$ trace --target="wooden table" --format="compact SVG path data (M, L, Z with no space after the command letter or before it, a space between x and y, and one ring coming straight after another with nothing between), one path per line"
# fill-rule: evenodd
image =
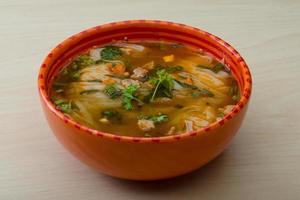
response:
M46 1L30 0L25 1L11 0L0 0L0 94L0 200L13 200L70 199L74 200L113 199L131 200L136 199L215 199L230 200L241 199L246 200L260 199L285 200L300 199L300 1L296 0L279 1L265 0L247 1L231 0L226 3L217 0L197 1L143 1L139 0L123 1L112 0L108 1L90 0L50 0ZM72 157L57 141L48 127L41 110L37 92L37 74L41 61L53 46L72 34L93 26L112 21L142 18L167 20L184 23L204 29L221 37L237 48L247 61L253 73L254 87L252 99L248 114L242 127L229 148L218 158L203 168L191 174L174 179L157 182L132 182L115 179L95 172Z

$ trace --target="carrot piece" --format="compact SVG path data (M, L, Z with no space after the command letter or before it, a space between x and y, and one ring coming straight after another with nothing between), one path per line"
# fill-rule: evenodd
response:
M173 62L175 58L176 57L172 54L170 55L164 56L163 59L165 62Z
M192 78L188 77L186 80L187 83L192 84L193 84L193 82Z
M118 74L123 74L125 71L125 66L123 64L119 63L115 65L110 67L110 69L113 73Z

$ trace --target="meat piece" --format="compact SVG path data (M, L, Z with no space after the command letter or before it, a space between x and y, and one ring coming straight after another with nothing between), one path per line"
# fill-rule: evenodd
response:
M95 48L97 49L92 49L89 54L90 54L91 59L95 61L101 60L101 51L104 49L102 48Z
M149 71L140 67L138 67L133 70L133 75L132 73L131 78L135 79L139 79L139 80L144 78L144 76L145 78L148 72Z
M155 128L154 122L150 120L142 119L140 120L138 120L138 125L139 127L142 131L147 132Z
M130 85L135 85L140 86L140 82L138 80L128 79L125 79L121 80L121 85L125 87L125 88L129 86Z

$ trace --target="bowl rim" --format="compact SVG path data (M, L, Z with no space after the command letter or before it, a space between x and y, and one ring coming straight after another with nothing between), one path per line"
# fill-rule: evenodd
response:
M38 75L38 89L41 99L45 104L45 105L52 113L66 124L71 126L88 134L107 139L110 139L116 141L132 142L136 143L140 142L145 143L149 143L172 142L196 136L212 130L222 126L238 114L246 105L250 99L252 88L252 80L250 71L245 61L239 53L229 44L222 39L212 34L197 28L183 24L168 21L154 20L129 20L125 21L121 21L108 23L90 28L71 36L64 40L51 50L42 63ZM119 25L123 25L126 24L161 24L175 27L187 30L191 30L199 32L199 34L205 34L216 43L226 48L237 61L238 65L242 66L242 77L244 77L244 87L241 96L240 101L236 103L233 109L220 120L209 124L208 126L192 131L183 133L176 135L153 137L143 137L129 136L115 135L111 133L104 132L90 128L73 120L69 117L57 109L53 103L51 102L48 94L45 88L46 69L54 54L57 54L57 50L63 46L69 44L75 38L84 38L86 33L94 31L98 31L105 27L115 27Z

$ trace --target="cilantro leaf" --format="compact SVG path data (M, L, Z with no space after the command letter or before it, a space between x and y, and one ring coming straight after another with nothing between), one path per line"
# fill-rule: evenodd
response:
M52 96L51 99L52 101L55 105L57 109L65 113L71 113L74 108L76 108L75 104L74 104L70 101L66 101L62 99L58 99L56 96Z
M122 57L122 52L118 47L114 46L110 46L112 45L104 47L104 49L102 50L100 54L101 54L101 58L105 60L113 60L120 57L121 55Z
M107 109L101 112L103 118L104 117L109 120L113 122L120 122L122 118L121 114L116 110L112 109Z
M132 110L133 108L132 101L135 100L140 103L143 104L143 102L135 96L136 91L138 90L138 86L133 84L130 85L124 89L122 91L122 103L123 107L127 110Z
M166 114L162 114L160 113L156 115L146 116L148 115L142 115L137 118L140 119L144 119L153 121L155 124L159 124L165 122L169 120L168 116Z
M109 84L111 85L106 86L104 90L104 93L108 95L111 99L115 99L122 95L122 91L114 84Z
M164 69L161 69L156 72L155 76L151 77L150 78L150 83L155 86L155 88L152 94L151 101L152 101L157 97L167 97L171 98L172 96L172 91L174 87L173 77Z
M173 73L181 71L184 69L182 66L178 65L179 66L171 66L166 68L166 71L169 73Z
M212 67L210 67L202 65L197 65L197 67L210 70L214 72L215 73L217 73L222 70L226 70L227 71L225 67L222 63L218 62L220 63L218 63Z

